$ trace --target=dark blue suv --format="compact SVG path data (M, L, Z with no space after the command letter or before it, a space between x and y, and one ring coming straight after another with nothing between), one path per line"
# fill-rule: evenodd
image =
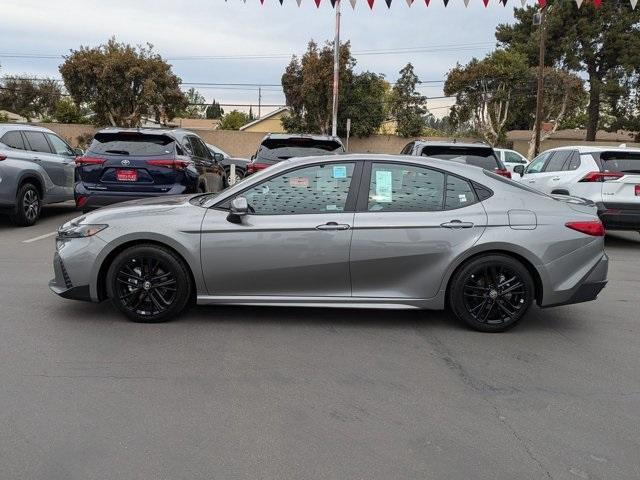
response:
M153 196L221 191L226 185L226 174L219 161L209 150L200 137L190 131L179 129L131 129L107 128L98 132L84 155L76 159L75 186L75 199L77 207L85 211L118 202Z

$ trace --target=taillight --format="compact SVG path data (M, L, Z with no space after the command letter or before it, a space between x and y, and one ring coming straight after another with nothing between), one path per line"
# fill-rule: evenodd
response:
M87 196L78 196L76 199L76 207L78 208L82 208L87 202L89 197Z
M90 165L101 165L105 163L106 159L82 156L79 156L75 158L75 163L77 166Z
M0 153L0 161L2 161L6 159L8 157L4 155L2 155Z
M184 170L188 166L190 162L181 160L169 159L160 159L156 160L147 160L145 163L148 165L160 167L168 168L180 171Z
M604 172L594 171L586 174L579 182L602 182L610 180L615 180L620 178L624 176L624 174L619 172Z
M266 168L270 166L269 164L261 163L249 163L247 166L247 173L254 173L258 171Z
M512 177L511 173L509 170L505 169L496 168L495 171L495 173L509 179L513 178Z
M564 225L569 228L588 235L595 236L605 236L605 228L600 220L594 220L592 221L583 221L569 222Z
M640 196L640 185L635 185L635 196Z

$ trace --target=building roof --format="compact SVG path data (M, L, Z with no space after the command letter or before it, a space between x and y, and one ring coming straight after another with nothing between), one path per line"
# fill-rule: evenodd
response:
M246 124L239 129L241 131L245 130L251 127L277 115L284 112L286 112L289 110L287 106L281 107L267 114L266 114L255 120Z

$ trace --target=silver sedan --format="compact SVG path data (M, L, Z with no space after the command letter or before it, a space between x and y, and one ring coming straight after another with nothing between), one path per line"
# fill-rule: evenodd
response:
M542 308L594 300L606 283L608 263L603 240L604 231L593 204L572 197L551 197L477 167L421 157L369 155L292 159L273 166L220 193L140 200L101 209L66 223L58 232L51 289L62 297L98 302L108 299L132 321L159 322L175 317L191 303L417 309L451 309L454 315L474 329L490 332L501 331L516 325L534 301Z

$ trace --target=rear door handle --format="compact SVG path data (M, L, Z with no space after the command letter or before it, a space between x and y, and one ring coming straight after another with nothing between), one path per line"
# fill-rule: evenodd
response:
M38 162L42 161L40 157L33 157L33 160L37 162Z
M347 224L339 224L336 222L327 222L326 224L322 224L315 227L318 230L330 231L343 230L347 230L351 228L351 226Z
M559 181L560 179L560 177L553 177L552 180L555 181Z
M452 220L452 221L444 223L441 224L441 227L445 228L458 229L467 228L471 228L475 225L471 222L463 222L459 220Z

